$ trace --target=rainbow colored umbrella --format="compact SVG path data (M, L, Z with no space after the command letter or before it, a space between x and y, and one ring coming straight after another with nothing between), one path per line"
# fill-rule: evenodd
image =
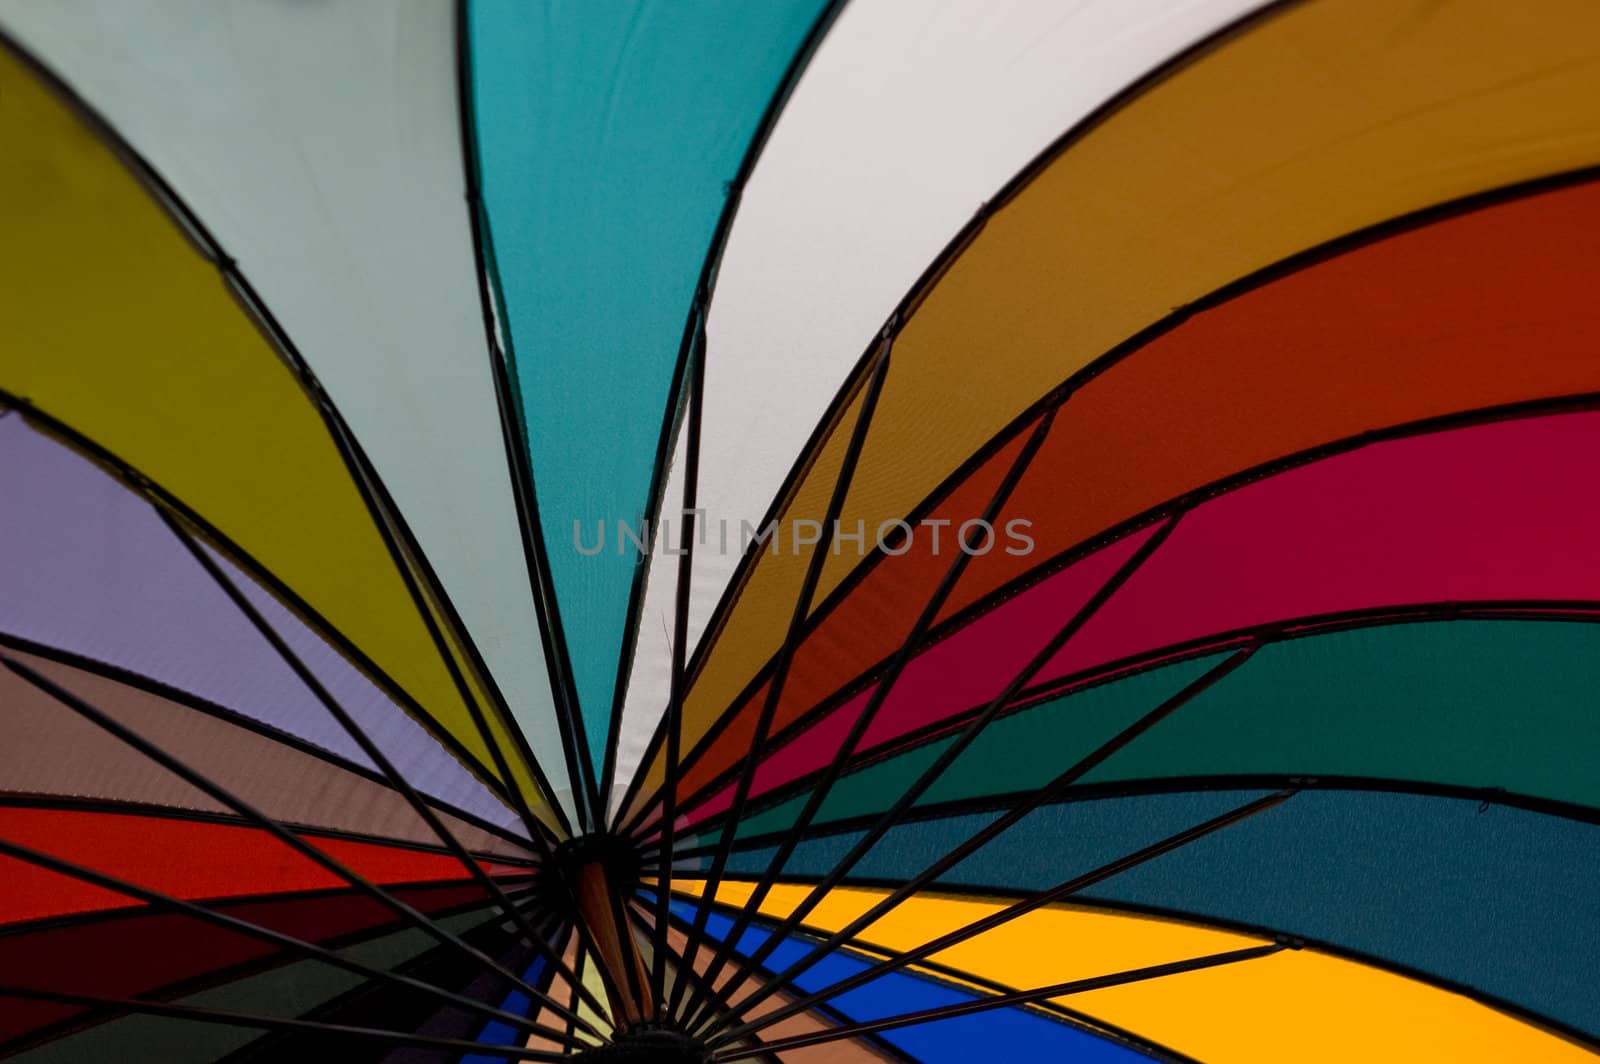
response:
M1088 0L726 0L4 1L0 30L0 1057L19 1062L960 1061L1586 1061L1600 1050L1600 492L1600 9L1587 0Z

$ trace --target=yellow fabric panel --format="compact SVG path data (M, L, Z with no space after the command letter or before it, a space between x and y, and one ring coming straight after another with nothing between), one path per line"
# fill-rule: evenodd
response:
M793 517L814 514L819 521L826 509L845 456L851 432L864 401L864 389L858 388L854 400L845 406L829 442L818 452L810 471L793 500L778 519L780 539L776 553L770 547L763 551L763 564L755 567L719 634L708 632L707 639L716 639L716 650L684 699L682 751L687 754L777 648L782 645L814 548L807 547L794 554L790 536ZM665 779L665 756L663 751L651 763L629 811L630 816L656 795Z
M1430 1059L1495 1064L1507 1062L1594 1064L1595 1056L1573 1043L1471 999L1367 965L1312 950L1290 950L1254 960L1059 998L1060 1004L1211 1064L1345 1064L1353 1060L1407 1064ZM1022 989L1261 944L1261 938L1178 921L1058 904L1038 910L931 958L980 978ZM908 901L863 932L861 944L887 951L905 951L1000 909L1010 901L925 894ZM813 931L837 931L885 896L888 890L834 889L804 922ZM761 912L781 919L805 897L808 886L778 885L764 902ZM738 906L753 893L752 882L724 882L716 900ZM698 898L704 881L675 881L675 891Z
M1307 248L1414 210L1530 178L1600 162L1600 8L1590 0L1540 0L1512 5L1493 0L1314 0L1284 8L1159 81L1068 148L995 215L925 293L896 340L889 374L842 517L848 527L903 516L1019 412L1071 374L1176 308ZM782 626L765 623L741 630L737 650L726 637L701 682L718 696L744 681L781 644ZM825 596L859 561L852 551L830 559L818 595ZM827 493L807 488L797 515L820 516ZM749 616L766 620L780 607L740 603ZM745 593L746 600L780 586L757 577ZM726 668L738 681L713 681Z
M316 410L284 362L229 291L221 275L94 130L7 50L0 49L0 335L0 385L104 447L202 515L307 601L488 764L487 753Z
M600 969L593 954L586 951L580 957L581 968L577 971L584 987L596 1001L608 1002L608 996ZM578 998L576 1012L595 1029L602 1032L610 1032L614 1027L583 999ZM579 1028L575 1033L575 1037L592 1043L599 1044L593 1037Z
M1300 1064L1347 1064L1351 1061L1386 1062L1450 1061L1462 1064L1594 1064L1597 1056L1582 1047L1466 997L1324 953L1302 949L1242 963L1073 996L1062 1001L1107 1022L1126 1025L1154 1041L1213 1064L1266 1064L1291 1058Z
M1263 944L1264 938L1141 916L1114 916L1069 906L1050 906L1017 919L928 959L1019 988L1052 983ZM893 950L907 950L995 912L1010 902L925 893L897 907L859 935L860 942ZM831 891L805 921L807 927L831 931L842 928L888 894L887 890L843 888ZM781 920L807 895L810 886L778 884L764 901L760 912ZM742 905L754 890L752 882L723 882L716 899L724 904ZM703 881L674 882L674 891L697 897Z

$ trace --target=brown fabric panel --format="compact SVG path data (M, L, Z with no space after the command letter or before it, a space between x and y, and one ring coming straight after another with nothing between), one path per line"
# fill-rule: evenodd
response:
M11 651L14 656L148 740L282 822L434 845L440 842L398 791L249 729L120 682L37 656ZM124 801L224 814L229 810L6 669L0 671L0 704L3 708L8 741L0 745L0 792ZM525 852L509 842L442 812L441 820L470 850L526 856Z

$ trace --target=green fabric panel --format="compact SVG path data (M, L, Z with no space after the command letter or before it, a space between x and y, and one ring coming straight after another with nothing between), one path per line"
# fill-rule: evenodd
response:
M1041 786L1222 660L1226 654L1214 654L1169 665L1058 698L991 723L919 800L919 806ZM953 736L922 746L839 779L816 817L818 824L886 810L953 741ZM745 820L739 832L741 838L782 830L794 823L805 801L804 795Z
M1199 696L1101 767L1085 783L1194 775L1276 773L1325 776L1344 775L1506 789L1510 792L1600 807L1600 627L1590 623L1480 620L1395 624L1303 638L1266 646L1241 668Z

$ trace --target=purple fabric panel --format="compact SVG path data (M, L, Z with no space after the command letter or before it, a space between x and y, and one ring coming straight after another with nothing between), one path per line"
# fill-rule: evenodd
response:
M208 553L219 563L271 625L352 718L416 788L500 825L520 830L520 819L466 770L458 760L335 649L301 621L294 613L220 554L207 546Z

